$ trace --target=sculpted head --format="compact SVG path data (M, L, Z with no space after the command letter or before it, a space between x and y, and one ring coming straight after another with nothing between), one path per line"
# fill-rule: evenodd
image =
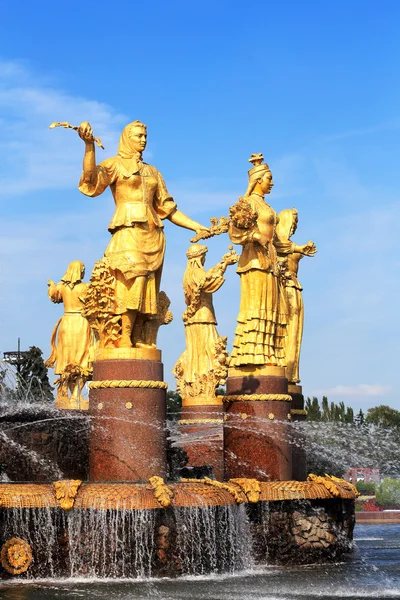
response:
M245 194L247 196L256 191L262 195L269 194L273 186L272 175L268 165L262 161L264 161L263 155L261 153L257 154L252 154L249 160L254 166L248 172L249 178L248 187Z
M277 233L280 239L289 239L296 232L298 221L298 212L294 207L291 209L286 209L282 210L279 214L279 221L277 227Z
M136 120L125 127L122 132L120 139L118 151L118 155L124 158L131 158L135 155L140 154L145 150L147 142L147 126L138 120Z
M77 283L78 283L83 279L85 272L85 266L83 262L79 261L74 261L69 264L66 272L62 278L61 281L68 285L72 287Z

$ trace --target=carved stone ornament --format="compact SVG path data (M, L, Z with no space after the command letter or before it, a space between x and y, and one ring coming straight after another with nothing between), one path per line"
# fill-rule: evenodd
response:
M81 480L63 480L52 483L54 488L56 497L59 502L60 507L65 510L69 510L73 508L75 499L79 488L82 482Z
M1 553L1 563L4 569L9 573L13 575L18 575L27 571L33 559L30 545L24 540L17 538L11 538L2 546Z

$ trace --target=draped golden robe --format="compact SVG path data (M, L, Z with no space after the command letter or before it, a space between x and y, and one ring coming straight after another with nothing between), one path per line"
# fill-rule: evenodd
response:
M123 314L129 309L145 314L157 314L157 301L165 250L165 239L162 220L171 215L176 209L176 204L168 193L165 183L161 175L155 167L141 162L140 157L133 157L128 163L119 155L101 162L90 182L86 181L83 175L79 184L79 190L85 195L94 197L100 195L109 185L114 198L116 209L108 228L113 236L106 250L105 255L116 278L115 289L116 305L114 314Z
M274 210L259 196L254 194L245 198L257 216L257 222L254 227L247 229L240 229L231 223L229 233L232 242L244 246L238 265L237 272L240 276L240 306L230 363L230 367L249 365L261 366L266 365L285 366L285 344L288 310L285 295L280 277L275 246L279 245L281 253L291 252L292 242L282 243L277 239L275 230L278 217ZM270 232L270 239L266 247L253 240L252 236L255 231Z

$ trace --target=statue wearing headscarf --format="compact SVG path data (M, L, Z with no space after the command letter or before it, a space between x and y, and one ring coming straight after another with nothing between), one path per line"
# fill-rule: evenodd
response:
M157 305L165 248L165 237L163 231L163 220L167 219L179 226L198 232L207 229L180 212L167 190L164 180L156 168L142 161L142 153L146 147L147 133L146 126L138 120L124 127L120 140L117 156L107 159L96 167L93 134L89 123L82 123L79 129L79 135L85 141L86 149L83 167L83 173L79 186L80 191L87 196L99 196L109 185L114 198L116 209L108 228L112 236L111 240L105 252L105 258L115 278L115 315L122 315L122 334L118 347L132 347L131 339L135 336L132 328L140 329L147 316L157 314Z
M82 281L85 271L85 265L80 261L74 261L69 264L66 272L59 283L55 284L52 280L48 280L48 296L53 303L64 303L64 314L58 321L53 330L51 340L52 353L45 363L47 367L54 368L54 373L61 376L57 381L58 393L56 404L59 408L87 408L87 401L82 398L80 393L85 383L91 374L93 357L93 339L89 323L82 314L88 284ZM72 395L68 401L68 389Z

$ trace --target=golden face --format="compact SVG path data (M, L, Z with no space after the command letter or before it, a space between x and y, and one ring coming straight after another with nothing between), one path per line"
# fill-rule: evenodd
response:
M136 152L142 152L145 150L147 142L147 132L145 128L141 127L133 127L129 135L131 148Z
M260 183L261 185L261 189L263 194L269 194L274 184L273 183L272 178L272 174L270 171L266 171L262 178Z

